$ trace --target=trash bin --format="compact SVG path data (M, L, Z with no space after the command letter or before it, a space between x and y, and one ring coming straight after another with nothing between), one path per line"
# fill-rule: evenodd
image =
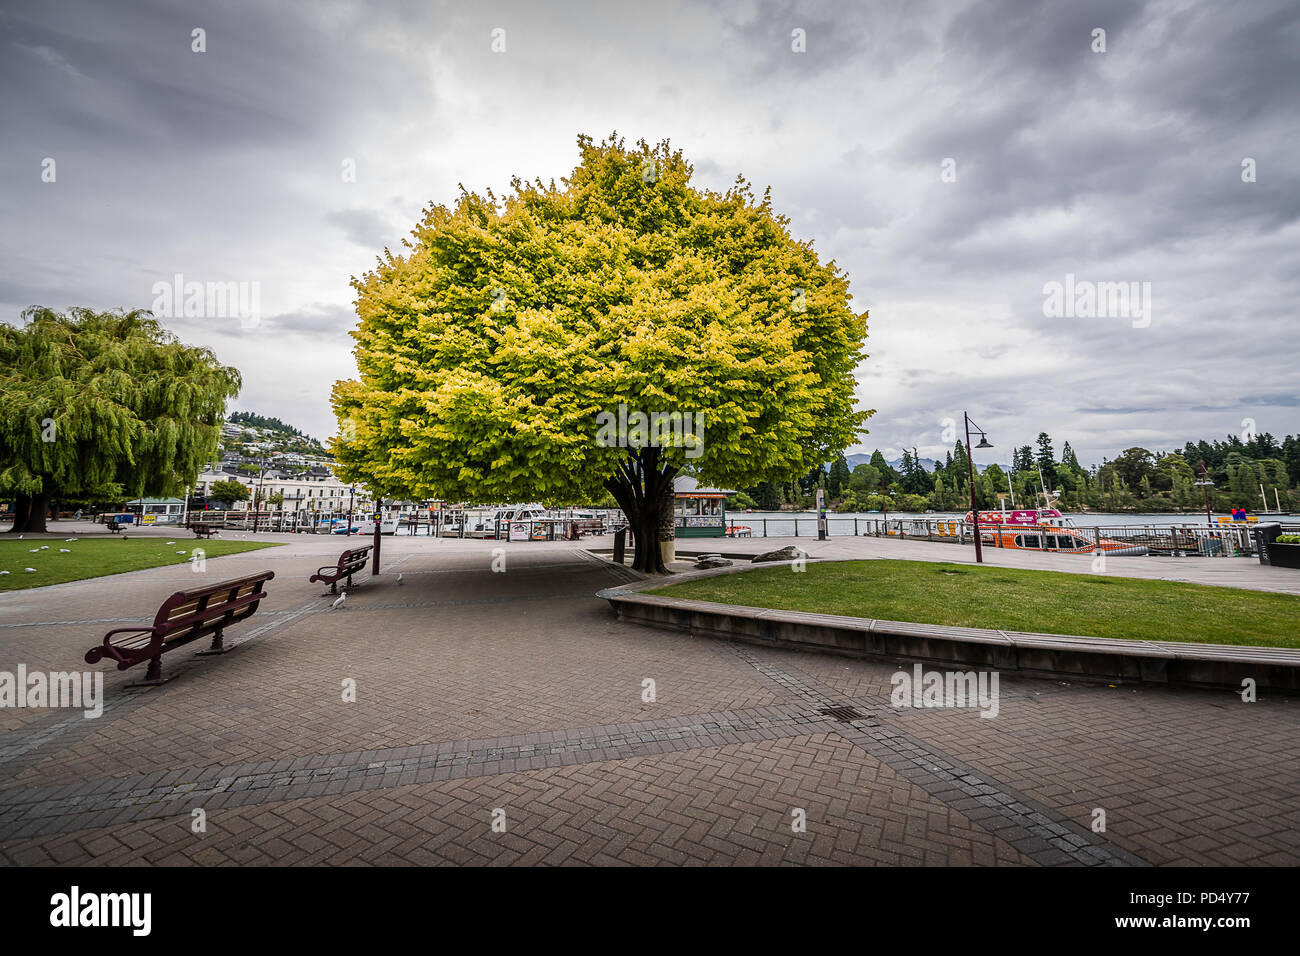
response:
M617 530L614 536L614 540L613 563L624 564L624 562L627 528L625 527Z
M1256 550L1261 564L1270 565L1269 546L1281 533L1281 523L1269 523L1268 524L1258 525L1253 530Z

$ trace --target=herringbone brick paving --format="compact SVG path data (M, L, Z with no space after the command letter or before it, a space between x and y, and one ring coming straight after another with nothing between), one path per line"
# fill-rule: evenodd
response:
M205 835L192 833L189 813L112 828L77 831L4 847L7 858L18 864L85 862L114 865L138 863L263 864L681 864L1030 864L1031 860L830 732L792 738L512 774L280 802L272 805L212 811ZM793 832L793 809L806 811L806 832ZM492 832L492 812L505 810L505 833Z
M385 567L399 569L353 591L341 612L305 577L341 545L335 540L298 538L281 548L209 560L207 574L224 577L268 566L278 573L260 615L229 637L264 631L223 658L193 658L184 650L163 658L173 682L146 692L123 688L135 674L106 671L107 711L98 721L71 721L65 712L0 711L0 858L12 863L481 863L726 863L903 864L1105 862L1295 864L1300 806L1294 705L1276 698L1245 706L1235 696L1204 692L1076 686L1003 677L1001 713L991 721L961 710L893 711L888 704L892 666L727 644L617 622L592 594L617 576L569 546L386 538ZM3 596L0 602L0 668L72 669L115 620L147 619L165 596L195 580L184 570L165 568ZM206 773L214 782L237 770L227 792L210 791L207 834L189 830L194 802L178 789L165 815L136 819L158 793ZM857 705L869 718L851 725L787 723L817 700ZM426 777L416 756L455 741L470 754L454 778ZM314 794L295 772L347 755L349 780ZM1088 830L1094 807L1107 810L1107 834ZM505 546L509 570L492 572L492 548ZM807 833L790 830L793 808L807 809ZM58 820L57 832L21 835L20 818L33 828ZM506 833L491 832L491 811L506 810ZM131 805L102 814L144 780ZM344 679L356 681L357 703L341 700ZM642 700L645 680L654 681L655 700ZM446 770L429 756L429 774ZM715 723L685 731L711 714Z

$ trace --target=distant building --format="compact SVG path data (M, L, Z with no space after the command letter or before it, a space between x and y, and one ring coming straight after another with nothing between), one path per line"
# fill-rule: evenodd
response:
M208 498L215 482L233 480L247 486L250 494L249 501L232 503L235 510L247 510L252 508L256 497L261 510L280 510L288 512L346 512L352 499L354 511L368 510L371 504L368 493L359 486L354 500L351 491L351 486L336 478L328 468L314 468L304 473L292 474L276 469L268 469L260 474L255 471L251 474L238 472L234 465L223 464L220 470L206 469L197 478L194 491L195 495ZM275 493L283 496L283 502L278 507L265 504Z
M160 525L180 523L186 504L181 498L145 498L132 500L126 503L126 508L139 516L138 524L145 525L155 524Z

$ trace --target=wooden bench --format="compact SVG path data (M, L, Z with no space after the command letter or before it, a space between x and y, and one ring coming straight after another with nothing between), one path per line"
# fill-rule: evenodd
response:
M209 538L219 532L210 523L192 523L187 525L187 529L191 531L198 537L205 537Z
M154 685L163 683L160 654L206 636L212 636L210 648L203 654L220 654L226 650L223 640L223 629L252 616L265 596L264 583L275 576L273 571L267 570L255 574L172 594L160 607L151 626L114 629L104 636L102 645L93 648L85 654L86 663L96 663L105 657L115 660L120 671L146 660L150 662L143 684Z
M353 587L352 575L364 570L373 544L349 549L343 552L335 565L321 567L309 578L310 582L321 582L330 584L330 594L337 594L337 581L346 578L346 587Z

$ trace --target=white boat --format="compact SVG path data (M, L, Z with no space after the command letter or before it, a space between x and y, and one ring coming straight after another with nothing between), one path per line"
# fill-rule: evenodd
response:
M375 522L370 518L358 519L354 517L352 521L351 530L352 535L373 535L375 528ZM385 535L396 534L399 522L398 518L393 516L383 518L380 522L380 534ZM348 520L344 518L335 519L331 524L331 533L343 535L348 534Z
M552 520L556 517L537 503L526 505L509 505L493 510L491 514L476 521L467 529L467 536L471 537L519 540L539 539L546 537L546 523Z

